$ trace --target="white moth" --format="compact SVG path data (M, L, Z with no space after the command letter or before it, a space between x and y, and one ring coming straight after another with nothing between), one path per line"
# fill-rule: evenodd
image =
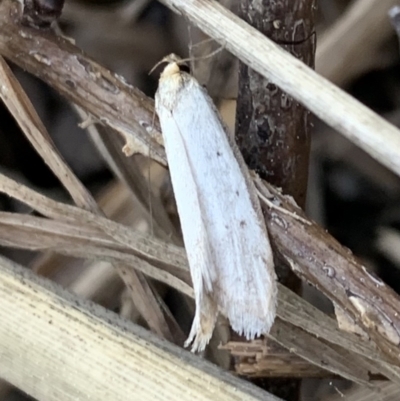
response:
M219 311L228 318L233 330L249 339L269 332L275 317L277 291L272 252L260 206L251 178L238 149L232 142L211 99L203 88L191 75L180 71L178 56L171 55L163 60L169 62L161 75L155 99L155 107L160 120L171 177L179 215L195 293L196 310L190 334L184 346L192 345L192 351L203 350L210 340Z

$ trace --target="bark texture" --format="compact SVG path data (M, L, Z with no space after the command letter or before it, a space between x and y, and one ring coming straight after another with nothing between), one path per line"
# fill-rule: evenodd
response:
M236 123L236 140L248 166L269 182L283 189L283 193L291 194L300 206L304 207L306 198L310 142L310 131L311 125L310 112L299 103L268 80L241 62L239 68L239 90ZM238 7L239 16L293 55L310 66L314 67L315 49L314 22L315 0L240 0ZM300 380L283 378L264 379L259 385L281 398L294 401L300 398ZM278 262L275 267L279 280L294 291L299 292L301 283L286 264Z
M283 192L293 195L299 205L304 206L307 183L311 120L309 111L268 80L241 62L240 69L236 140L248 165L271 183L283 188ZM239 15L247 22L280 45L286 50L310 66L314 67L315 45L314 24L315 0L240 0Z

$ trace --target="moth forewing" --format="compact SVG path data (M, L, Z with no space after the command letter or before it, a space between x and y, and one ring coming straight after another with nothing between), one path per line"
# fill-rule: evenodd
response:
M186 344L192 343L192 351L203 350L211 338L218 312L226 316L234 330L250 339L269 332L275 317L277 291L272 252L263 218L253 184L236 145L231 142L217 111L207 93L194 78L180 70L177 62L171 61L161 75L155 103L163 134L168 162L195 293L196 311L190 334Z

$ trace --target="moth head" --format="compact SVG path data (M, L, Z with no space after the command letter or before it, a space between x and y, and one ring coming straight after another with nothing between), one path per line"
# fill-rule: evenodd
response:
M160 79L176 74L183 72L189 73L190 71L189 67L186 63L187 59L182 59L175 54L171 53L171 54L165 57L153 67L149 74L150 74L160 65L164 63L168 63L161 74Z

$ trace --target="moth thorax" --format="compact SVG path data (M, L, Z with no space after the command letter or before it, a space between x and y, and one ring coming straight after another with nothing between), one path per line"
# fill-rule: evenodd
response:
M170 77L176 74L180 74L180 68L177 62L171 62L165 67L161 75L160 79Z

